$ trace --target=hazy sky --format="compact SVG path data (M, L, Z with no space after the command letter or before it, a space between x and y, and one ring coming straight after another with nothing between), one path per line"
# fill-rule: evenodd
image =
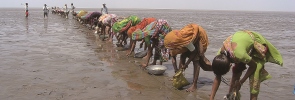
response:
M56 6L61 7L65 4L66 4L70 5L72 2L76 8L101 8L103 3L106 3L107 7L110 8L139 8L162 9L186 9L209 10L237 10L260 11L288 11L295 12L295 0L1 0L0 7L0 8L7 7L24 7L20 5L22 4L20 3L29 3L29 8L35 7L39 7L42 8L42 7L45 3L49 6Z

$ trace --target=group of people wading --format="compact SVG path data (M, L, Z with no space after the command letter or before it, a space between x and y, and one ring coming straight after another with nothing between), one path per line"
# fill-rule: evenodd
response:
M63 17L68 18L68 16L70 12L73 13L75 8L76 7L72 4L74 3L71 3L71 8L69 11L67 4L63 5L65 6L61 8L57 7L53 7L51 8L52 10L52 14L57 14L62 16Z
M209 38L205 29L197 24L191 23L184 26L180 29L172 29L168 21L164 19L159 19L152 17L147 17L142 19L137 16L133 15L126 17L120 17L115 14L109 14L105 4L104 3L101 12L90 12L82 10L75 12L72 4L72 14L77 20L84 24L90 24L91 28L96 30L94 34L103 35L103 36L108 35L108 39L103 37L102 41L106 39L112 42L114 36L118 41L117 46L121 47L128 44L128 37L130 40L129 42L130 46L126 56L133 55L136 42L140 42L140 48L144 46L147 51L147 55L143 57L144 61L141 65L142 69L150 65L155 65L158 60L161 64L171 59L174 70L174 72L188 68L188 66L192 61L193 65L193 81L190 87L185 90L191 93L197 89L197 81L201 67L204 71L213 71L215 78L212 87L212 91L210 96L210 100L213 100L220 84L222 79L222 75L225 75L232 67L232 76L228 93L232 93L234 91L239 91L241 87L247 79L249 79L250 91L250 100L256 100L258 96L261 82L270 78L271 78L264 65L267 62L275 63L281 66L283 65L283 60L281 55L277 49L265 38L257 32L246 30L237 31L224 40L219 50L211 63L205 55L205 53L209 45ZM247 69L247 71L242 78L242 72ZM152 56L154 57L152 63L149 63ZM177 56L180 55L180 59L177 62ZM54 11L55 13L60 11Z
M65 4L64 7L61 8L57 7L51 7L51 9L52 14L57 14L62 16L66 18L68 18L68 15L70 11L67 6L67 4ZM48 18L49 9L50 9L47 5L48 4L44 4L43 9L44 14L44 18ZM29 15L28 3L25 3L25 17L28 17ZM72 2L71 4L71 12L73 13L75 8Z

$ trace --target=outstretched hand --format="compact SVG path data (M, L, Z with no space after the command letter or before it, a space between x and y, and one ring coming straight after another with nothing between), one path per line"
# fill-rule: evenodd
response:
M149 65L147 64L141 64L142 69L143 68L145 68Z
M132 53L133 52L127 51L128 53L125 55L128 57L130 57Z
M128 57L132 54L129 53L127 53L126 56Z

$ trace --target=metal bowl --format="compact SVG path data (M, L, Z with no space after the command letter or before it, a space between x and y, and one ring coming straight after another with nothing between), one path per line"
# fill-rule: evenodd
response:
M148 72L148 73L156 75L160 75L164 73L167 69L167 67L162 65L149 65L151 66L147 66L146 68Z
M146 49L145 51L143 51L135 53L134 58L142 58L147 55L147 51L148 52Z

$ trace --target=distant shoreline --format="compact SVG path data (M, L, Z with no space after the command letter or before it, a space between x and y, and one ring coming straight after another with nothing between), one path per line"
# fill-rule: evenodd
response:
M169 10L167 11L171 10L186 11L223 11L238 12L282 12L291 13L295 13L295 11L261 11L245 10L219 10L203 9L170 9L166 8L168 9L164 8L161 9L157 8L158 9L154 8L156 9L152 8L109 8L109 10L118 10L116 11L120 10L118 11L127 10ZM0 7L0 9L23 9L25 8L17 7ZM96 9L100 10L100 8L94 8L80 7L82 8L77 7L75 8L79 10L84 9ZM29 7L29 9L36 10L41 8L43 7Z

